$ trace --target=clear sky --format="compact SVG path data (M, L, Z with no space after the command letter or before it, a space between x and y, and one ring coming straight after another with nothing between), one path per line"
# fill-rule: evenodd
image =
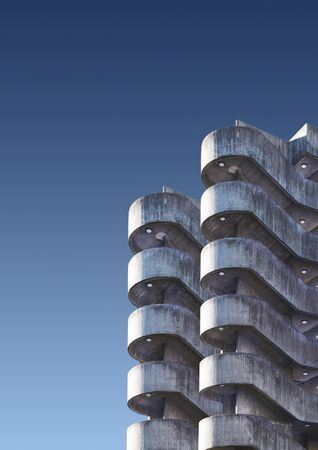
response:
M126 408L126 372L135 363L126 353L127 317L132 308L127 298L126 269L130 255L127 244L127 210L132 201L143 194L160 191L163 183L198 198L204 189L200 181L200 142L207 133L219 127L231 125L239 118L285 138L289 137L306 122L318 125L318 8L316 1L182 0L75 0L1 0L0 5L0 357L0 450L119 450L125 448L125 432L127 425L141 419Z

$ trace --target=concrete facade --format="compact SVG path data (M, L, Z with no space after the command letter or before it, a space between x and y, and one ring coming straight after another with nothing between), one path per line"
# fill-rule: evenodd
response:
M128 373L128 407L147 417L146 421L131 425L127 432L127 450L209 450L213 449L318 450L318 128L306 124L288 142L240 121L236 121L235 126L219 129L209 134L202 142L201 173L206 189L200 202L165 187L163 192L145 196L133 203L129 211L129 244L134 254L128 267L128 296L137 309L128 318L128 352L138 363Z

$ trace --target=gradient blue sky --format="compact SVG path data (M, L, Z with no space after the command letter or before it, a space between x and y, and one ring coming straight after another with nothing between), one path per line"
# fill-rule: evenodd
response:
M318 125L318 37L316 1L183 0L33 1L2 0L0 4L0 197L1 201L0 244L0 450L119 450L125 448L126 425L141 419L126 408L126 372L134 363L126 353L126 322L131 308L126 295L126 268L130 255L127 245L127 210L133 200L143 194L160 191L163 183L198 198L203 190L199 171L201 139L212 129L232 124L237 117L288 139L306 121Z

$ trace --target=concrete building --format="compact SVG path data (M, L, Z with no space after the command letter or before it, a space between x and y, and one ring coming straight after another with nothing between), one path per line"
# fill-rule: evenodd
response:
M202 143L202 179L207 188L201 199L201 205L191 198L166 188L162 192L139 198L131 207L129 213L129 244L135 254L130 261L128 273L129 299L138 308L129 316L128 333L128 350L139 363L128 373L128 406L147 417L145 421L131 425L127 433L127 450L206 450L211 449L318 450L318 145L318 129L307 124L288 142L238 120L235 126L217 130L209 134Z

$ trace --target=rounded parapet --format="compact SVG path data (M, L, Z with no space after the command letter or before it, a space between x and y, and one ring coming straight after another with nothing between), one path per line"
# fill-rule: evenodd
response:
M298 223L283 209L279 207L261 187L248 183L235 181L218 184L207 189L203 194L201 200L201 227L204 234L210 241L229 236L236 236L241 230L236 228L239 223L246 234L249 230L260 240L268 246L277 247L283 245L288 250L287 257L295 256L318 263L318 236L307 231ZM252 216L249 223L246 215Z
M199 308L203 301L207 299L207 295L201 287L199 281L199 265L186 253L175 249L162 247L145 250L137 254L130 260L128 268L128 281L129 297L136 306L142 306L155 303L166 303L182 305L199 314Z
M214 297L206 301L201 307L201 316L200 323L201 337L204 342L222 347L222 342L235 343L237 331L243 327L252 329L255 333L263 339L263 346L267 346L270 352L278 351L295 364L314 368L318 366L318 342L308 339L304 334L297 330L287 318L265 302L258 298L241 295L226 295Z
M205 398L199 394L199 383L197 371L188 365L173 362L161 361L156 361L140 364L132 368L128 374L128 403L129 407L139 413L154 417L159 416L162 412L165 399L168 398L173 399L176 409L187 411L192 420L197 421L206 416L215 414L221 412L221 404Z
M218 395L222 390L225 394L232 393L236 386L244 385L254 389L263 395L275 405L283 410L289 415L302 422L318 424L318 399L309 394L299 385L292 380L287 372L277 368L264 357L253 354L243 353L227 353L219 355L212 355L202 360L200 364L200 391L212 399L214 394Z
M207 243L200 230L200 212L198 206L187 196L177 193L170 193L164 192L148 195L138 199L130 206L128 224L129 244L132 251L136 253L147 248L160 247L164 246L177 248L188 252L197 257L203 246Z
M259 183L267 184L282 191L294 202L309 208L318 209L318 186L315 182L305 179L274 145L266 138L262 132L252 128L237 126L219 129L211 133L203 140L201 156L201 167L202 179L206 186L210 186L221 181L231 181L237 177L237 173L244 171L244 163L246 166L246 174L254 171L255 179L258 179ZM221 157L224 171L220 171L218 165Z
M274 306L282 310L288 306L293 309L311 314L318 314L317 289L306 285L293 271L262 244L254 240L241 238L225 238L208 244L201 252L201 285L213 294L232 294L238 277L243 277L269 302L271 301Z
M198 427L191 422L174 419L167 419L163 420L155 419L133 424L127 428L127 450L182 450L193 450L197 449L198 441Z
M129 352L132 356L140 361L148 361L161 359L163 350L165 344L169 344L175 351L179 355L190 361L197 363L204 357L214 352L214 348L202 342L199 335L199 319L192 312L185 308L179 306L166 304L158 304L143 307L136 310L130 315L128 323L128 346Z
M201 420L199 424L199 439L198 450L207 450L237 447L252 448L258 450L304 450L304 447L297 443L290 437L271 424L269 421L260 416L242 415L218 415Z

